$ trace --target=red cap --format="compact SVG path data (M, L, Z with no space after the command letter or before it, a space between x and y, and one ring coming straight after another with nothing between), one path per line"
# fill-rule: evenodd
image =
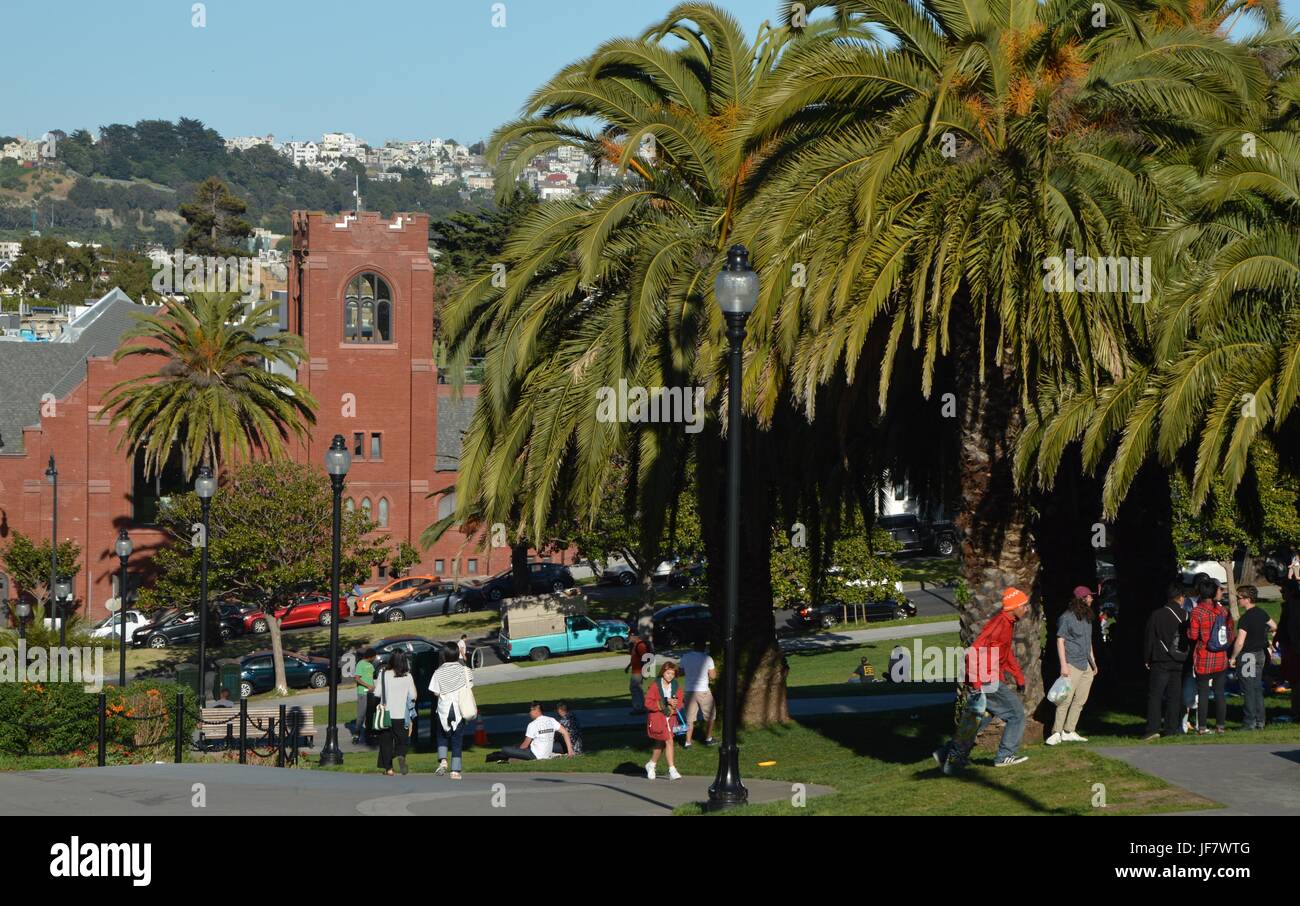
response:
M1082 585L1074 588L1073 593L1073 597L1082 599L1090 596L1096 596L1100 593L1088 587Z

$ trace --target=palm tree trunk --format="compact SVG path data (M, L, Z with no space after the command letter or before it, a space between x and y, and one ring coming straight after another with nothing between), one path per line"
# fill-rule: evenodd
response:
M1013 477L1014 441L1024 419L1017 390L1019 378L1010 363L1015 356L1005 350L1003 364L991 366L983 382L979 379L977 342L957 344L959 358L955 371L960 438L958 453L961 504L954 520L960 531L963 576L968 594L959 599L961 644L969 646L989 618L1000 612L1004 589L1011 585L1031 595L1030 611L1016 626L1013 651L1027 679L1023 698L1027 715L1026 740L1031 742L1042 736L1042 724L1032 717L1044 696L1040 664L1043 621L1042 601L1037 584L1040 560L1031 536L1031 515L1028 498L1016 489Z
M763 727L790 721L786 684L788 668L776 637L770 568L773 510L768 478L768 445L748 418L739 432L744 445L739 568L741 576L736 634L740 727ZM714 652L720 654L722 649L725 606L725 571L726 491L725 442L714 427L700 437L697 486L701 530L707 559L708 601L714 617ZM723 658L717 657L719 671L725 670Z

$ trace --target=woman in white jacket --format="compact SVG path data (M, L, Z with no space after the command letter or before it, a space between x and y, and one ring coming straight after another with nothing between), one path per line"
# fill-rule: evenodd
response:
M434 673L428 688L437 699L435 725L437 736L439 764L435 773L440 776L448 774L448 748L450 742L451 754L450 775L453 780L461 780L463 738L467 717L473 717L477 712L472 693L473 673L469 668L459 661L456 649L447 647L442 654L443 663Z
M415 716L416 687L409 669L409 662L405 652L398 651L393 653L388 665L376 680L376 690L381 704L387 711L391 719L391 726L380 730L378 765L389 777L393 775L393 759L396 754L402 775L408 773L406 759L411 729Z

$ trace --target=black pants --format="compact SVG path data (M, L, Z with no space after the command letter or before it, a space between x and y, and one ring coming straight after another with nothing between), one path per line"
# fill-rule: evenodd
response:
M379 736L379 745L378 766L384 770L389 770L393 767L394 756L404 758L407 754L410 737L405 719L393 719L390 728L380 731Z
M1242 652L1238 665L1238 676L1243 697L1243 726L1247 729L1265 727L1264 674L1267 663L1267 653L1263 650Z
M1215 696L1215 705L1217 728L1226 728L1226 669L1215 673L1201 674L1196 675L1198 691L1198 725L1202 731L1208 728L1207 721L1210 685L1212 680Z
M1161 717L1163 712L1164 724L1163 735L1176 735L1182 732L1183 695L1182 686L1183 664L1158 662L1151 665L1149 678L1147 708L1147 719L1145 736L1161 732Z

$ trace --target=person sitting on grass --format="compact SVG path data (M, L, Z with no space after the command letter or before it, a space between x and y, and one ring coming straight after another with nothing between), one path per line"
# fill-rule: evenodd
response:
M566 757L573 757L574 744L565 727L553 718L545 715L541 702L533 701L530 706L529 713L530 721L525 730L524 738L519 746L507 746L487 756L487 760L493 762L507 762L512 759L525 760L544 760L555 757L555 735L558 733L565 743Z
M563 729L567 730L567 737L561 737L572 741L572 756L582 756L584 750L581 726L576 716L570 709L567 702L561 701L556 703L557 721Z
M967 765L980 730L994 717L1002 719L1006 724L994 762L994 767L1007 767L1022 763L1029 759L1017 753L1023 736L1025 720L1024 707L1016 692L1023 692L1026 680L1013 651L1014 624L1028 612L1028 596L1018 588L1008 587L1003 594L1001 611L990 618L967 652L966 683L969 688L967 703L951 741L933 752L933 757L945 775L955 774ZM1014 692L1005 681L1005 670L1009 671L1017 684Z

